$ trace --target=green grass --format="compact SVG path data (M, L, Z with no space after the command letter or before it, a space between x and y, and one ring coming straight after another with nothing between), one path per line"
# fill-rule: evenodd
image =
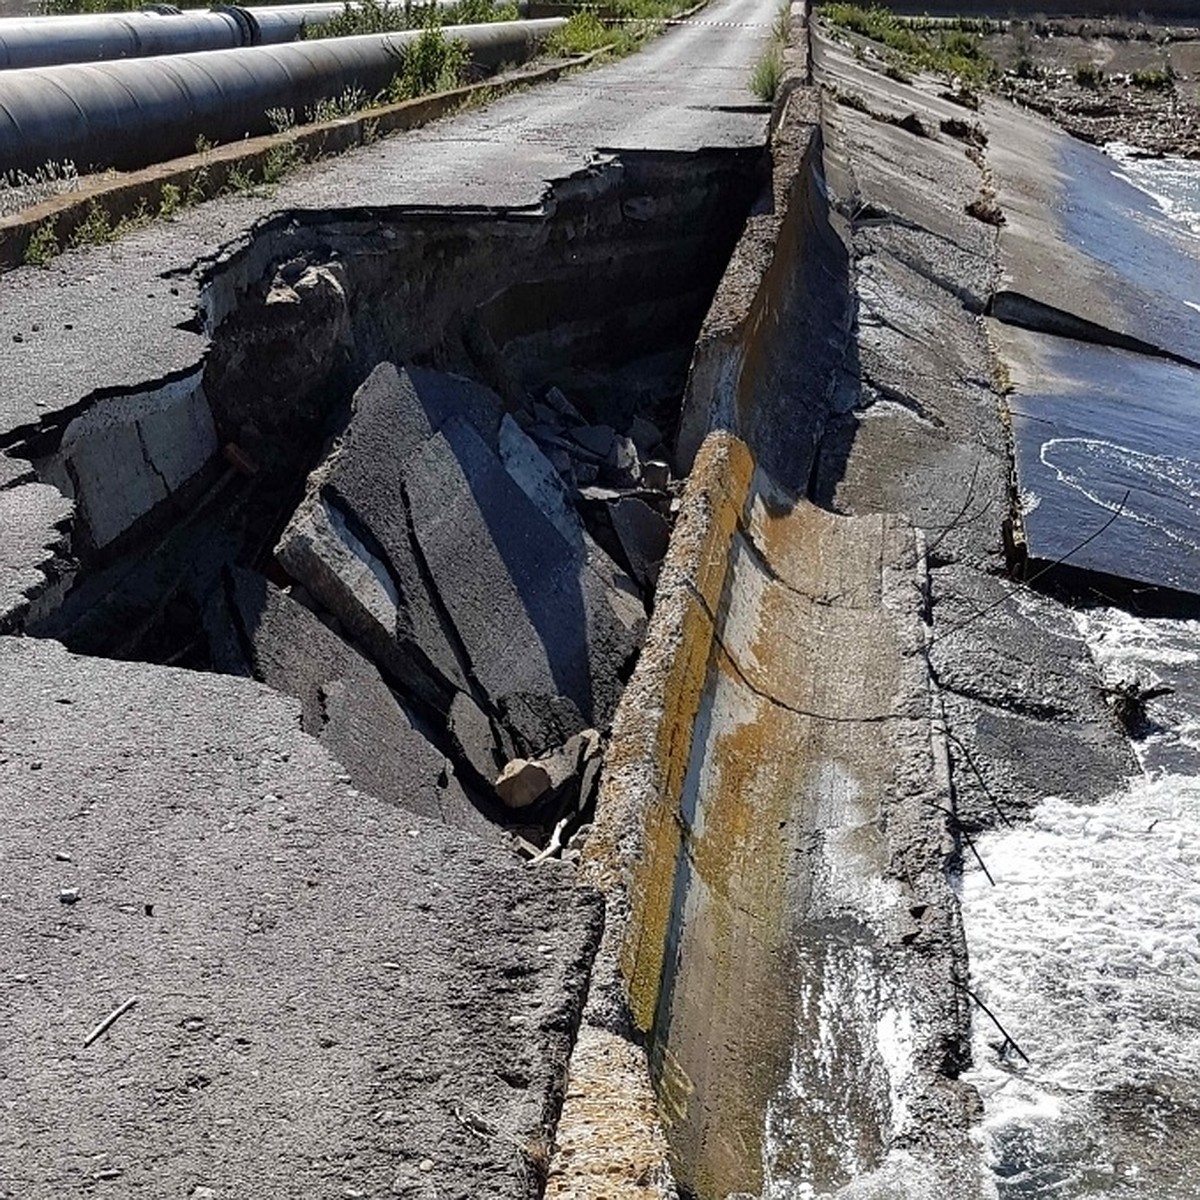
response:
M608 45L618 46L622 38L622 30L611 28L603 23L593 8L583 8L572 14L564 25L547 39L546 48L548 53L569 56L590 53Z
M750 89L757 98L765 103L770 103L774 100L783 77L784 67L782 50L778 45L772 45L757 62L752 71L750 81Z
M1149 68L1136 71L1131 74L1130 81L1133 86L1141 90L1154 91L1169 91L1175 87L1176 74L1173 68L1168 63L1165 68Z
M1092 90L1098 89L1104 84L1105 78L1104 72L1096 63L1086 62L1076 66L1074 73L1075 82L1080 86Z
M491 0L460 0L457 4L443 9L428 3L415 3L411 0L393 3L383 0L357 0L353 4L346 0L343 11L326 23L304 27L302 37L310 39L396 32L433 25L468 25L520 19L516 3L497 5Z
M979 36L970 30L968 22L930 24L905 20L885 8L837 2L823 5L819 12L831 26L879 43L891 51L891 59L897 66L954 77L967 84L981 86L990 82L1000 73L997 64L984 50Z
M52 259L59 254L60 250L53 221L47 220L37 227L27 244L24 256L24 265L43 267L47 267Z
M431 25L425 27L415 41L395 51L400 68L386 94L386 100L396 102L458 87L464 82L470 62L470 50L464 41L446 37L440 27Z

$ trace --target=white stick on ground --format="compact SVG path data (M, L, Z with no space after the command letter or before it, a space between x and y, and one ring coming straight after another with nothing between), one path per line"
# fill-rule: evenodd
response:
M134 1007L138 1002L138 996L132 996L110 1013L95 1026L87 1036L83 1044L85 1048L89 1046L100 1037L125 1013Z

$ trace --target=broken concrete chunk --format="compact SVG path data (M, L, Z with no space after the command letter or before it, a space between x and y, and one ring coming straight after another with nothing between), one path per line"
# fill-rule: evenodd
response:
M508 763L495 781L495 793L508 808L517 809L530 807L551 791L553 786L550 774L545 766L519 757Z
M281 692L301 700L303 729L315 737L345 767L354 785L366 793L482 836L495 837L494 827L471 801L447 766L445 755L428 741L370 662L325 626L313 613L253 572L235 568L226 573L223 590L212 602L225 604L225 621L234 627L233 641L249 649L253 676ZM205 625L215 624L209 612Z
M501 422L499 433L499 452L505 468L521 489L554 526L574 553L582 553L584 533L583 526L562 478L536 444L507 414Z
M310 476L308 494L281 539L276 555L289 574L341 621L392 683L424 701L447 721L458 696L473 697L485 714L501 717L521 750L535 753L561 741L564 702L570 706L567 732L609 720L622 688L622 672L639 645L644 616L632 584L586 536L552 467L513 420L504 420L497 399L478 385L429 372L400 372L386 364L375 370L355 396L349 424L326 460ZM455 714L455 739L473 770L489 781L495 773L480 719L463 711Z
M660 460L650 460L643 463L642 474L642 485L646 488L657 491L666 491L670 478L670 471L669 464Z
M497 793L506 805L513 808L527 807L555 793L565 793L578 781L581 771L599 759L602 744L599 733L593 729L586 729L574 735L559 747L534 759L518 758L509 762L496 781Z
M622 435L615 435L606 462L606 473L617 485L632 487L637 486L641 479L641 463L636 446L631 439Z
M505 747L500 744L492 724L487 715L468 694L459 691L453 699L448 716L447 731L453 748L484 782L491 783L499 764L509 757Z
M73 508L71 501L54 487L40 483L26 483L0 490L0 633L18 629L27 621L32 621L49 609L65 588L72 573L69 557L69 529Z
M613 450L614 442L617 436L614 430L609 425L600 425L588 426L574 427L571 431L571 437L577 444L604 461L608 460Z
M629 436L644 458L662 441L662 433L655 424L642 416L637 415L633 418L629 431Z
M657 581L659 567L666 553L670 535L670 527L665 518L639 498L623 497L610 506L609 519L623 550L625 559L634 577L643 587L652 588Z
M521 752L527 754L539 753L549 746L560 745L587 725L575 703L565 696L546 696L532 693L512 692L503 697L501 710L504 725L519 742Z
M543 697L544 707L560 696L569 698L587 721L607 722L621 692L621 665L636 651L644 615L631 607L632 597L617 586L620 572L592 545L581 559L516 483L466 422L452 418L424 447L405 473L414 530L428 574L480 685L500 711L511 693Z
M558 387L550 387L545 396L545 403L557 413L563 420L578 424L584 424L584 418Z

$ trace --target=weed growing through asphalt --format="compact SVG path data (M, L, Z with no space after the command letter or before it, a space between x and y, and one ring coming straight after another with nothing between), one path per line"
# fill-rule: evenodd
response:
M184 206L184 193L178 185L166 182L161 188L159 200L158 215L161 219L170 220L176 216Z
M764 103L773 103L784 75L784 55L790 36L790 6L786 3L780 7L773 24L770 44L752 69L749 86L753 94Z
M59 254L60 249L53 221L47 220L36 228L26 247L23 261L27 266L47 267L50 261Z
M772 45L756 63L751 73L750 86L752 92L757 98L765 103L773 102L783 75L784 67L782 51L778 45Z

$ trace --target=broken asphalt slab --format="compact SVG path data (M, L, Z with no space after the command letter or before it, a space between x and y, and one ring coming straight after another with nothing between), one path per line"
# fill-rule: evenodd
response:
M432 372L402 371L383 363L356 393L347 428L310 478L308 494L280 541L277 554L284 567L359 638L388 676L446 715L460 696L507 725L522 749L538 753L556 743L564 705L577 714L567 732L608 722L621 692L623 673L640 645L645 613L633 585L582 532L574 545L562 537L557 496L549 512L538 507L505 468L495 449L502 413L499 400L476 385ZM491 776L508 756L498 743ZM466 392L476 401L473 408L462 402Z
M0 638L0 670L6 682L0 760L0 815L7 833L0 924L7 955L0 991L0 1194L10 1200L48 1200L106 1185L116 1194L339 1198L357 1194L450 1200L535 1196L601 922L600 901L552 863L531 872L494 847L358 793L323 749L299 729L299 704L247 680L75 657L49 641ZM88 1031L136 995L138 1001L86 1048Z
M302 701L302 729L316 738L346 769L357 789L484 838L496 838L497 829L464 792L447 757L437 750L371 664L305 606L252 571L230 568L212 602L224 610L208 619L217 667L227 674L251 675L278 691ZM234 634L221 639L223 629Z

